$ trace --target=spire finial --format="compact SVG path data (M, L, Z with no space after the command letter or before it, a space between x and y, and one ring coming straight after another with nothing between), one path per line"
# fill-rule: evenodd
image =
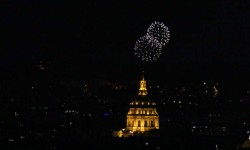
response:
M138 95L147 95L146 82L144 78L144 71L142 71L142 80L140 82L140 86Z
M144 80L144 70L142 70L142 80Z

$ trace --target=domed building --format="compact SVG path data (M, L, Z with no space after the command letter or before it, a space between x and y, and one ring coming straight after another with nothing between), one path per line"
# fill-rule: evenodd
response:
M155 129L159 129L159 116L156 107L156 103L149 98L148 95L146 85L146 81L142 75L142 78L140 82L140 86L139 91L135 99L130 102L130 106L129 110L127 114L126 129L123 129L119 131L116 131L112 134L115 136L122 137L126 137L141 134L139 133L144 133L145 131L149 131Z
M126 129L127 129L134 132L136 131L139 132L143 132L148 131L154 129L159 129L159 118L158 113L156 109L156 103L150 99L149 100L146 86L146 81L143 76L141 81L140 82L140 86L138 94L134 100L130 103L130 108L127 115L127 122Z

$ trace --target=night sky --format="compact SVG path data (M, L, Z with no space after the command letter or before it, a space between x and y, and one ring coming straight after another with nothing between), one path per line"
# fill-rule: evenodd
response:
M246 81L250 75L249 66L250 68L250 1L244 0L231 2L226 0L211 2L195 2L187 1L183 2L177 1L173 2L139 1L130 2L92 0L88 2L56 1L9 1L4 4L1 10L1 37L0 66L3 73L21 74L30 68L37 66L41 62L48 62L48 68L64 77L75 79L82 78L88 80L120 80L135 78L138 80L141 71L144 70L149 79L154 79L168 83L178 83L182 82L186 83L199 82L205 80L214 80L234 85L235 83L244 84L250 84ZM146 63L141 61L135 57L133 48L137 39L145 34L148 27L153 21L160 21L169 27L171 34L170 42L164 47L162 55L157 62L151 63Z

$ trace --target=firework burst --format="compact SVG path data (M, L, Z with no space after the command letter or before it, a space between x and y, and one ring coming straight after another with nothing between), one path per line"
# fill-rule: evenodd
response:
M137 40L134 48L135 52L135 55L143 61L152 62L156 61L160 56L161 55L162 45L154 38L148 35L144 35L146 36L141 37Z
M163 23L155 21L155 22L151 24L147 30L147 34L152 37L159 41L162 46L164 46L169 42L170 38L170 30L169 32L168 27L163 24Z
M170 38L170 31L167 29L169 28L162 23L156 21L152 23L147 30L147 31L146 35L141 37L136 41L134 49L135 55L143 61L149 62L153 62L157 60L160 56L162 52L162 47L166 45L169 42Z

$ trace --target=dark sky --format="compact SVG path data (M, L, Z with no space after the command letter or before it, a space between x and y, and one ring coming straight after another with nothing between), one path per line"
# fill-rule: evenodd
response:
M72 77L85 77L114 79L117 77L123 78L137 77L141 70L146 70L148 76L153 77L163 78L167 81L206 80L240 81L244 82L250 75L250 16L250 2L246 0L235 1L231 2L227 0L208 2L201 1L197 2L186 1L182 2L178 1L173 2L167 1L125 1L121 2L116 0L110 1L102 0L92 0L79 2L67 1L33 1L12 1L6 2L1 10L1 32L2 40L0 55L0 61L3 72L18 68L20 70L24 69L28 66L36 65L42 60L50 61L52 65L60 71ZM161 21L169 27L171 34L170 43L164 48L161 56L157 62L153 63L144 63L135 57L133 50L136 39L145 34L148 26L155 21Z

